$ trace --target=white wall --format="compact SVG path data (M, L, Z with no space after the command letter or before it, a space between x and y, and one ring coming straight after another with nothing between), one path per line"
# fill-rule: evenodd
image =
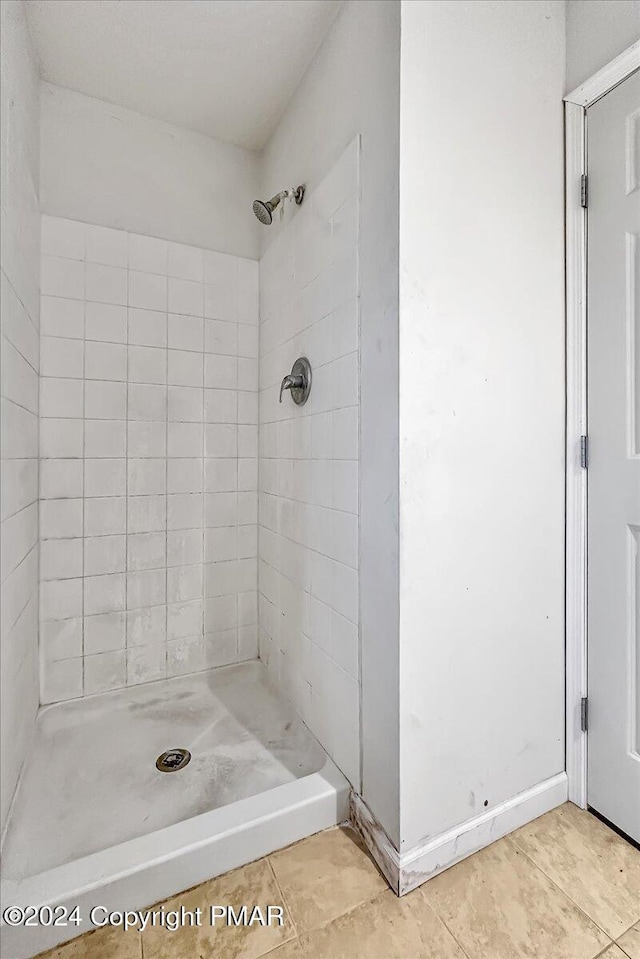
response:
M571 91L633 43L640 39L640 0L566 0L566 77L565 92Z
M390 0L348 0L295 93L263 155L262 194L269 195L283 187L303 182L313 189L357 133L361 134L360 296L361 300L360 376L360 586L362 759L363 796L391 837L398 840L398 549L398 383L398 186L399 4ZM272 243L281 227L277 224L263 231L264 245Z
M563 162L564 9L552 0L447 0L443 2L402 2L400 173L400 481L401 832L405 849L475 816L564 769L564 666L563 607L564 465Z
M0 626L2 759L0 829L4 822L28 745L39 700L37 656L38 642L38 493L39 239L38 184L39 148L38 125L38 78L32 55L22 4L16 0L0 3L2 48L1 107L2 227L1 380L2 408L0 429L1 435L1 622Z
M240 256L258 258L258 225L250 207L257 188L257 156L252 152L78 93L44 82L41 100L41 205L43 213L134 232Z
M257 508L258 264L254 261L75 221L44 216L42 228L40 487L42 702L50 703L257 657Z
M358 402L359 398L358 201L359 138L354 139L315 190L307 190L303 204L266 252L260 263L260 471L259 617L261 659L267 664L270 678L294 703L300 715L353 785L360 789L358 581ZM308 358L312 368L312 388L305 406L296 406L287 392L279 403L280 382L300 355Z

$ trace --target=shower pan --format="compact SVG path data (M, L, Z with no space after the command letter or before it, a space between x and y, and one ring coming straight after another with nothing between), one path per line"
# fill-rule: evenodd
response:
M24 959L91 928L90 912L97 904L110 910L142 908L348 818L349 784L294 711L268 688L263 665L255 661L45 707L40 714L31 751L19 786L3 850L3 909L34 904L63 908L68 915L77 905L82 926L3 927L3 955ZM192 760L166 776L156 766L156 753L178 740L187 745Z

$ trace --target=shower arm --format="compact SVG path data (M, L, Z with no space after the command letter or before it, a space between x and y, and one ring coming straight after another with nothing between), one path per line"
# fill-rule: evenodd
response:
M287 198L291 192L290 190L283 190L273 196L266 204L275 210L279 206L280 202Z

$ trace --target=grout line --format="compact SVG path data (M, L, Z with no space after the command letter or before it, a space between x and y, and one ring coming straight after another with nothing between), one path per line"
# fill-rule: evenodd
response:
M23 311L37 337L39 345L40 334L40 317L38 317L39 321L37 326L27 305L20 296L11 278L3 265L0 270L13 294ZM41 271L39 262L38 265L37 277L33 278L29 276L29 280L33 279L36 292L36 297L38 301L38 315L42 295L40 286L41 282ZM39 260L41 260L42 254L39 254Z
M41 373L39 368L34 367L33 363L28 358L14 341L7 333L5 327L2 328L1 336L27 365L39 380ZM38 367L40 366L40 354L38 354ZM40 338L38 335L38 341Z
M165 626L164 649L165 653L164 676L169 677L169 579L168 550L169 476L169 386L169 322L168 299L168 259L167 266L166 291L167 295L165 319L165 379L166 383L165 392L165 528L165 594L164 598L165 610Z
M127 272L126 276L127 288L126 326L125 337L126 341L125 376L125 416L124 420L125 442L124 458L125 462L124 524L125 528L124 533L124 626L125 686L129 686L129 618L128 614L129 600L129 466L129 361L130 342L129 315L129 286L130 282L129 259L129 234L127 234Z
M632 959L631 954L627 950L626 946L621 944L621 939L631 930L639 923L634 922L618 939L614 941L615 943L622 952L625 958Z
M425 891L425 887L428 883L428 881L420 885L415 891L418 891L423 901L436 918L448 932L466 959L472 959L467 951L463 947L459 939L454 932L449 926L445 920L427 898Z
M40 608L42 560L41 539L41 464L40 460L41 448L41 380L41 296L40 292L41 270L41 250L42 222L41 217L38 226L38 328L36 328L38 365L37 378L37 396L38 412L36 422L37 440L35 462L36 468L37 540L36 544L37 551L35 595L36 609L36 641L38 668L37 677L38 710L40 708L43 697L45 670L45 652L41 634L41 615ZM16 782L14 793L11 802L12 807L17 792L18 782ZM3 273L15 295L15 291L3 269ZM20 778L26 764L23 760L19 774ZM6 817L5 830L9 821L9 810ZM31 736L36 732L34 723ZM6 833L3 829L2 840ZM25 315L30 319L26 310Z
M515 838L514 833L510 833L503 837L501 841L505 840L515 849L538 871L554 886L563 897L567 900L593 925L598 929L612 941L611 936L606 930L575 901L569 893L558 884L531 856L531 855L520 846Z
M624 950L622 950L618 943L614 940L610 940L604 947L604 948L593 957L593 959L600 959L600 957L604 956L606 952L610 949L612 945L618 945L626 958L627 954Z
M203 297L202 340L202 397L201 404L202 418L201 429L202 433L201 446L202 457L200 474L201 478L201 537L200 560L202 582L201 595L202 604L200 622L203 657L203 665L207 663L207 649L205 608L206 602L205 595L206 591L205 582L206 569L205 554L205 548L206 534L205 530L206 512L205 498L206 474L206 455L207 451L206 440L205 409L206 393L206 321L204 317L204 304L205 298L204 275L203 269L203 278L202 293Z
M299 933L294 919L293 914L277 876L271 860L271 854L266 855L262 860L265 861L272 876L285 908L294 932L293 938L299 938Z
M39 418L39 412L31 409L18 402L10 396L4 393L0 393L1 397L8 403L22 410L37 419ZM15 458L15 459L26 458L26 457L3 457L3 460Z
M83 264L83 290L85 295L82 302L82 329L83 333L82 348L82 369L83 373L82 386L82 473L80 490L81 494L81 534L82 540L81 551L82 555L81 608L81 670L82 676L81 697L85 697L86 683L86 652L85 629L85 566L86 548L85 525L85 508L86 504L85 489L86 455L86 437L87 433L86 420L86 383L85 379L86 361L86 288L85 268ZM85 228L83 228L83 254L86 250L86 237Z
M1 519L0 524L3 526L11 520L17 517L22 513L34 506L38 505L39 496L36 496L35 498L22 506L12 513L8 514ZM18 562L7 575L3 578L4 583L8 577L19 564ZM36 525L39 530L39 516ZM6 463L11 461L2 461ZM40 538L38 534L38 541Z

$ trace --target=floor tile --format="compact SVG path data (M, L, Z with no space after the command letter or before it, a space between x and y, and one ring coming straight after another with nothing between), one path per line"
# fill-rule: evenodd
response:
M116 928L104 928L84 935L45 953L41 954L37 959L142 959L141 940L139 933L135 930L130 930L126 932Z
M630 959L640 959L640 922L637 923L622 936L618 940L618 944Z
M261 860L178 895L164 904L167 909L183 907L190 910L200 906L204 911L202 926L186 926L172 933L160 927L148 928L142 933L144 959L185 959L189 957L202 959L258 959L295 935L295 930L286 909L284 927L255 925L229 926L222 924L210 925L208 919L210 905L232 905L236 910L243 906L284 905L268 860Z
M284 944L268 954L264 959L305 959L300 942L297 938ZM227 959L223 954L219 959Z
M619 947L619 946L614 943L601 954L597 959L629 959L628 955L623 952Z
M602 951L610 940L508 839L503 839L432 879L421 887L423 894L446 924L470 959L576 959L592 959Z
M356 833L348 827L340 827L320 833L270 857L280 887L291 912L299 934L319 927L378 895L388 887L377 870Z
M617 939L634 922L640 919L640 852L616 834L591 814L567 803L516 831L511 837L512 841L597 924L613 939Z
M363 904L320 929L300 937L305 959L388 959L466 959L452 936L418 891L399 899L388 890L374 900Z

